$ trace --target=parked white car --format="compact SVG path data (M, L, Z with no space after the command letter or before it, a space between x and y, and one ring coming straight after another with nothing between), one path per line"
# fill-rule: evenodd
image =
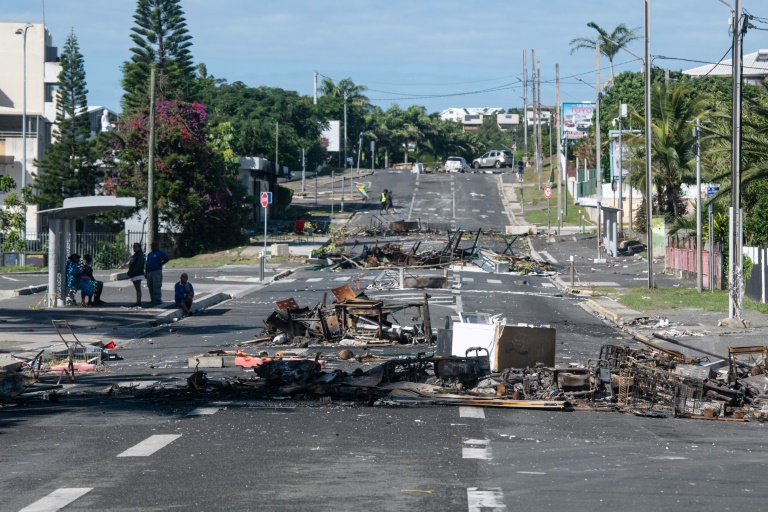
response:
M444 166L445 172L466 172L470 170L470 168L466 160L462 157L449 157L446 161Z

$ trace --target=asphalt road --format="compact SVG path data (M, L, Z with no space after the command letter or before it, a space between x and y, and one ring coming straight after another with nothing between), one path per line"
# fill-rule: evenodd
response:
M190 275L198 290L236 289L239 296L177 323L153 329L118 348L122 360L107 363L107 372L79 377L75 385L67 385L56 404L32 399L0 411L0 511L79 510L99 511L174 510L398 511L407 510L480 512L542 509L606 511L689 510L761 510L765 508L766 440L764 424L637 417L612 413L556 412L406 405L370 405L321 399L256 401L164 390L182 388L191 372L188 358L209 350L232 348L258 334L275 301L293 297L299 305L312 307L334 288L346 284L381 299L422 300L424 290L400 290L386 286L387 274L375 270L299 271L264 287L252 266L197 270ZM449 272L450 289L429 290L433 327L461 312L480 311L505 316L509 323L545 324L557 328L557 362L560 366L596 358L605 343L631 344L630 340L582 308L582 300L562 297L549 277L488 274L467 269ZM507 223L492 174L424 175L375 173L371 189L394 187L398 216L413 219L415 214L463 228ZM160 391L109 393L116 381L158 385ZM208 369L210 379L253 374L238 368ZM372 206L353 203L356 222L371 222ZM381 353L430 351L430 346L403 346L372 349ZM563 259L571 251L564 245L543 248L551 259ZM424 245L441 246L443 236L424 235ZM306 354L337 352L339 347L309 347ZM395 318L403 324L418 321L405 311ZM130 292L117 284L110 291L116 299ZM386 242L362 239L348 242L363 244Z

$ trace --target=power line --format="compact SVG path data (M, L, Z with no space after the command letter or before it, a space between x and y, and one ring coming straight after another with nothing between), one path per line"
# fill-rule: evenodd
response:
M461 82L431 83L398 83L380 82L364 81L359 84L387 85L394 86L412 86L416 87L427 86L462 85L468 84L481 83L513 78L519 78L523 73L519 73L515 75L507 75L499 77L469 81ZM338 82L338 79L328 76L318 72L318 75L331 80Z

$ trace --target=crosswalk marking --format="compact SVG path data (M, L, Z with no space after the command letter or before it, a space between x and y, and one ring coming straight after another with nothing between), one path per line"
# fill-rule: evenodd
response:
M180 434L164 434L162 435L153 435L143 441L119 454L117 457L142 457L151 455L162 448L166 446L180 437Z
M487 213L494 214L495 212L496 211L490 210L488 210Z
M305 281L308 282L319 282L323 280L323 278L319 277L315 277L317 278L309 278Z
M541 283L543 287L550 288L556 287L555 286L555 285L551 283Z
M467 489L467 494L468 512L505 512L507 508L503 501L503 491L499 488L490 488L484 489L473 487Z
M20 510L20 512L55 512L66 506L91 491L94 488L59 488L43 498Z
M480 212L480 210L478 209L473 209L472 212Z
M463 277L460 279L464 282L474 282L475 280L474 278L468 277Z
M487 279L487 283L492 284L501 284L502 282L501 280L495 279Z
M459 406L459 414L461 418L472 418L485 419L484 409L477 407L469 407Z
M344 277L339 277L334 279L334 281L347 281L351 279L351 277L349 276L342 276Z

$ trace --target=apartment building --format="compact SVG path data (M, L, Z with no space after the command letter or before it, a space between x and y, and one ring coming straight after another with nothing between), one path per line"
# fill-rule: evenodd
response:
M26 185L32 184L32 173L36 172L34 161L41 158L51 141L52 124L55 119L55 88L60 70L58 59L58 50L52 43L52 38L47 28L41 23L0 22L0 120L0 174L12 176L17 184L17 194L21 186L24 152L23 131L26 131ZM29 205L27 213L27 232L38 232L37 205ZM22 116L26 110L27 126L23 128ZM24 87L26 83L26 103L24 99ZM0 202L5 196L0 193ZM26 59L26 78L24 71Z

